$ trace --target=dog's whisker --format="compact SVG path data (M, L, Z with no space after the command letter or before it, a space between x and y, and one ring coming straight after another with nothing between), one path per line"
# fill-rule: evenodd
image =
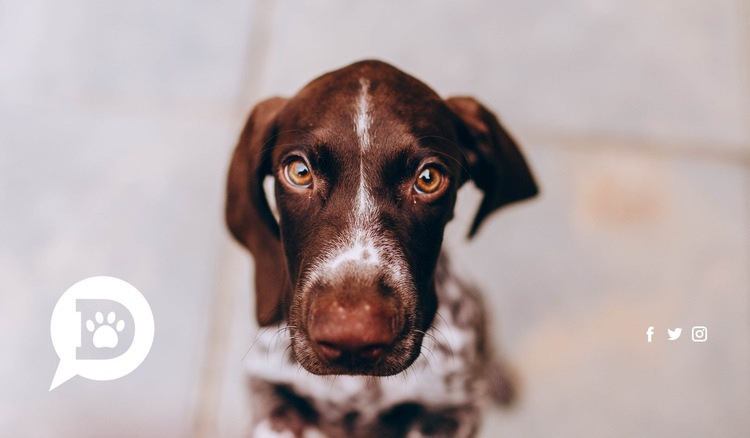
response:
M285 341L281 338L281 334L288 331L290 334L291 332L291 327L289 326L284 326L277 328L271 337L269 343L275 342L277 346L279 342L283 342Z
M420 355L424 357L425 357L426 363L431 366L430 359L431 356L432 360L437 360L432 350L426 346L422 345L420 351ZM430 357L429 357L423 353L425 352L425 351L429 353Z
M240 362L244 362L244 361L249 353L257 343L260 339L270 328L271 327L264 327L255 337L255 338L240 360Z
M329 391L332 391L335 384L337 380L338 376L338 374L335 374L331 380L330 379Z
M443 341L442 343L436 336L431 334L432 333L427 333L423 332L425 336L431 338L437 347L441 349L441 350L445 350L452 360L455 360L453 348L449 340L444 333L436 327L432 326L431 330L433 330L442 337Z
M300 364L299 364L296 369L296 375L298 375L302 372L307 373L308 371Z
M290 344L286 346L282 355L283 358L287 358L288 359L290 363L294 363L294 357L292 348L292 344L290 342ZM286 357L288 354L288 358Z
M453 336L452 330L453 324L448 323L448 322L438 310L436 313L436 317L443 321L445 326L448 330L450 335ZM450 341L446 335L437 327L433 325L431 328L445 340L446 346L450 348Z

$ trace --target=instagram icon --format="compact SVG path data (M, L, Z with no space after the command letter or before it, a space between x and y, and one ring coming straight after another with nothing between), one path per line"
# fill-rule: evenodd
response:
M692 338L693 342L706 342L707 340L707 327L703 326L694 326L692 329Z

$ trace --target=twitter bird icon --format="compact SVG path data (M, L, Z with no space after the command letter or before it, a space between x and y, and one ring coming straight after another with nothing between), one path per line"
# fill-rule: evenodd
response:
M675 328L674 330L668 329L667 330L668 334L668 338L670 341L677 340L681 335L682 329L680 328Z

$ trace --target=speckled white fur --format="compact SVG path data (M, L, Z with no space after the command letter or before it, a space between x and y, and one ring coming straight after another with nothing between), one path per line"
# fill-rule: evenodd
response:
M252 438L295 438L293 433L290 431L285 431L279 432L272 429L271 424L269 419L266 419L257 424L254 429L252 434Z

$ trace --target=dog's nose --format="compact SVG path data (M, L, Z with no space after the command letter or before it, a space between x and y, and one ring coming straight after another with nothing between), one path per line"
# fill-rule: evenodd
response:
M397 322L395 314L382 307L368 303L361 303L351 306L346 306L333 302L326 306L314 310L309 331L311 339L316 345L319 352L327 361L343 364L366 364L376 362L387 350L394 340L397 332Z

